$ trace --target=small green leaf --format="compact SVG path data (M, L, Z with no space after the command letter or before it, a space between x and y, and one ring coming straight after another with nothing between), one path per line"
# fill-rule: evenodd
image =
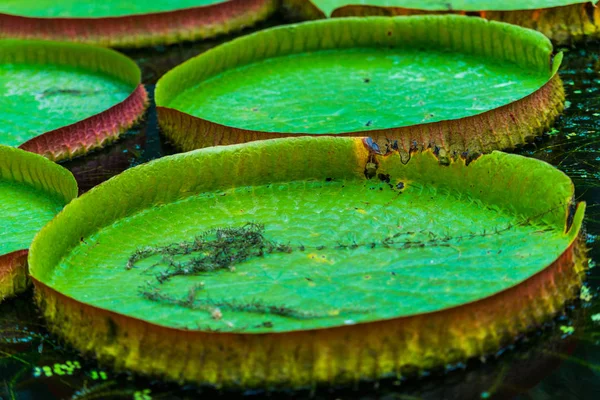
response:
M581 288L580 293L580 299L585 302L589 302L592 300L593 296L591 292L589 287L585 285L584 284Z
M575 329L574 327L570 326L560 326L560 329L563 334L567 335L571 335L574 333Z

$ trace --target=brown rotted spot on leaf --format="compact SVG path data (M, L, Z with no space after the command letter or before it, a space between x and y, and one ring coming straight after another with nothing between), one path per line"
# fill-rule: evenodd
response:
M378 176L379 180L383 182L388 183L390 182L390 175L388 174L383 174L379 173Z

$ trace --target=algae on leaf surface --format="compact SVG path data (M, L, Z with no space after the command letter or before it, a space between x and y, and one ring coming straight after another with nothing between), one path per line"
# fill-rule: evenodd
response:
M564 97L562 85L556 74L562 55L552 58L552 45L541 34L505 24L458 16L428 16L420 17L341 19L311 22L265 30L217 47L190 60L168 72L157 84L156 95L160 124L167 136L179 147L188 150L202 147L297 135L372 136L383 151L399 150L406 155L412 150L428 148L441 149L453 156L464 153L473 154L518 146L530 141L546 129L562 109Z
M30 258L37 300L54 330L80 349L91 351L101 359L141 372L205 383L232 386L300 386L332 380L342 382L385 376L404 365L432 368L491 351L558 312L580 287L583 265L577 241L585 206L572 204L573 188L569 178L545 163L496 152L466 164L461 160L443 166L431 151L414 154L406 165L397 153L376 157L360 138L313 138L305 137L214 148L164 158L125 172L75 201L37 236ZM370 348L382 370L366 360L362 348ZM365 175L366 164L377 166L370 180ZM419 344L411 342L410 332L421 332ZM93 224L76 223L94 214ZM147 368L158 354L169 354ZM270 370L268 365L280 365L282 373ZM111 213L97 214L97 209L110 209ZM436 356L424 357L434 347Z
M600 28L596 22L600 13L595 7L597 0L354 0L283 0L284 9L292 18L309 19L317 19L331 16L336 17L379 15L407 15L441 13L467 13L488 19L506 22L537 30L559 43L568 43L589 36L598 36Z
M69 43L11 40L0 40L0 47L0 144L15 146L44 155L56 161L80 155L113 141L140 118L146 108L147 96L141 81L139 69L133 61L122 55L111 50Z
M95 2L71 0L56 1L48 0L8 0L0 2L0 38L39 39L61 40L117 47L139 47L207 38L240 30L264 19L274 12L279 2L278 0L179 0L127 1L111 0Z
M77 196L77 184L69 171L37 155L9 147L0 145L0 225L0 301L24 290L28 283L26 267L27 250L35 234L63 208L65 204Z

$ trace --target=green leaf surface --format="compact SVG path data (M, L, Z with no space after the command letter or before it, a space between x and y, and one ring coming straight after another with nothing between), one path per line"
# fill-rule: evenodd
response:
M538 33L499 23L489 23L483 20L456 16L427 16L406 18L370 18L321 21L271 29L233 41L201 55L172 70L159 81L157 88L157 104L223 125L264 132L328 134L386 129L463 118L483 113L523 98L539 89L552 77L559 62L553 67L549 62L553 50L548 40Z
M573 241L581 226L582 206L568 231L565 221L574 190L568 177L543 162L497 152L484 156L466 166L462 160L443 167L431 152L415 154L405 166L397 154L378 159L380 177L367 180L363 173L368 156L359 139L321 138L294 138L207 149L165 158L130 170L76 200L38 236L29 256L32 276L68 296L88 304L168 327L248 332L287 331L337 326L437 311L487 297L522 282L551 264ZM265 251L242 257L241 247L253 245L250 236L239 235L251 223L261 224ZM195 257L209 270L191 273L183 269L165 279L176 265L188 265ZM185 252L172 258L164 252L148 257L139 255L156 251L166 245L171 253ZM196 246L203 247L197 251L181 250Z
M0 144L17 146L36 136L77 122L100 113L125 100L139 84L139 70L135 64L124 56L111 50L67 43L11 40L1 40L0 45L0 134Z
M102 1L54 0L0 0L0 13L31 17L52 18L93 18L114 17L174 11L187 8L207 6L222 3L228 0L156 0L144 2L136 1L106 0Z
M396 7L421 10L436 11L501 11L526 10L564 6L575 4L592 3L597 3L597 0L589 1L591 0L349 0L309 0L328 16L336 9L342 7L352 5L361 5L387 7Z
M10 147L0 145L0 209L0 255L28 248L35 234L63 208L65 204L77 195L77 184L69 171L50 161L40 156Z

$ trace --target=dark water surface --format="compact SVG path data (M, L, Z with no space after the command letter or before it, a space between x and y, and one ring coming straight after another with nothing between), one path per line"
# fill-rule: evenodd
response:
M279 393L233 393L165 383L128 374L117 374L98 365L93 359L83 358L73 349L48 334L32 303L31 292L0 305L0 400L24 399L187 399L221 397L255 397L267 394L271 398L394 399L404 400L455 399L600 399L600 267L594 267L594 261L600 258L600 103L600 42L588 42L575 47L563 48L566 56L561 72L568 95L568 107L551 133L518 152L551 163L567 173L575 182L578 199L587 202L586 230L591 262L586 285L589 295L569 306L564 314L542 329L522 338L514 345L487 359L471 360L465 368L451 371L433 371L427 375L400 382L388 381L342 389L316 388L313 392ZM128 168L176 152L158 133L155 109L152 105L143 123L128 133L123 139L106 149L63 164L75 174L82 192ZM152 92L157 79L170 68L224 40L187 44L125 52L141 65L148 91ZM270 21L261 27L273 25L277 21Z

